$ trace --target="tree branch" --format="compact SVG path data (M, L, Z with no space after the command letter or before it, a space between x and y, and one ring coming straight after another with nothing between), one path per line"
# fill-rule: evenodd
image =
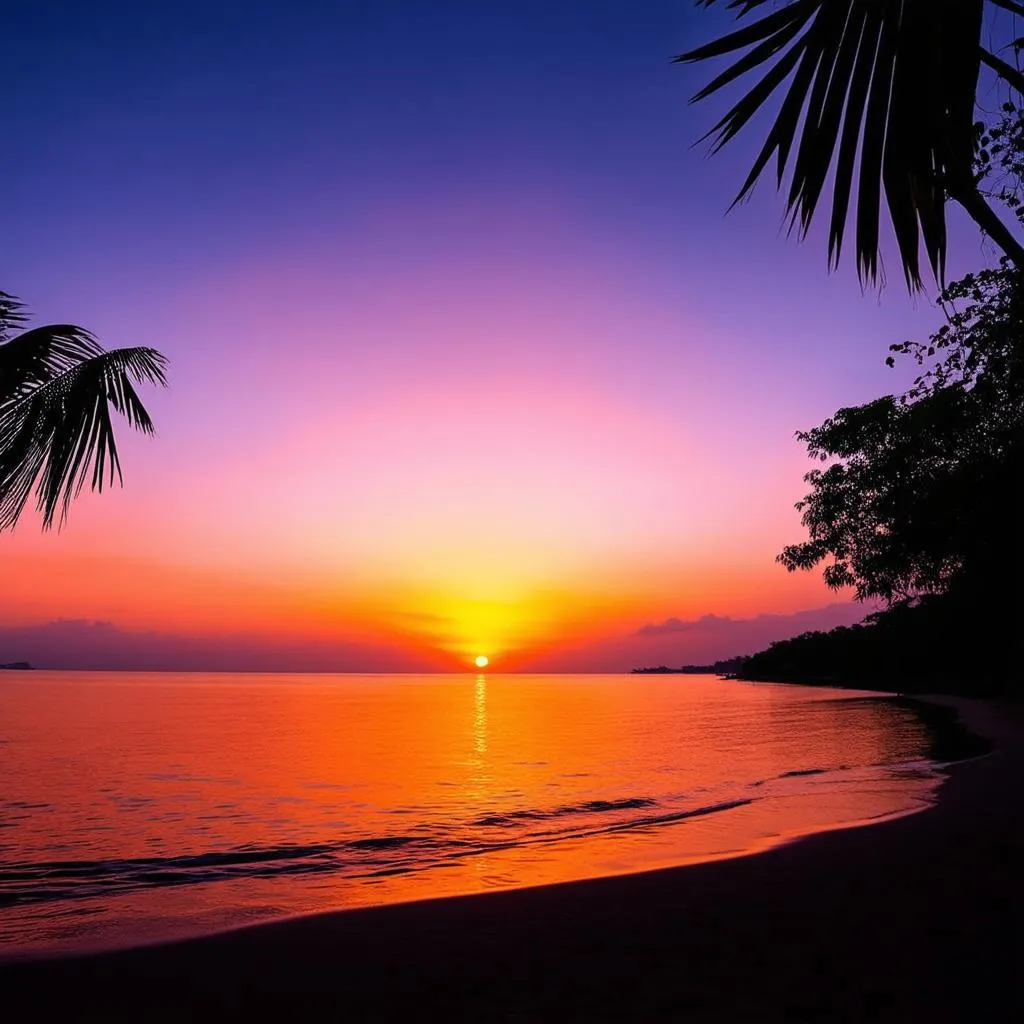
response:
M1002 78L1022 95L1024 95L1024 75L1015 67L981 47L980 49L981 61L993 70Z
M972 219L1013 262L1019 270L1024 270L1024 247L988 204L975 185L970 183L958 188L950 182L949 191L950 197L960 204Z
M1011 0L989 0L994 6L999 7L1014 14L1020 15L1024 15L1024 6Z

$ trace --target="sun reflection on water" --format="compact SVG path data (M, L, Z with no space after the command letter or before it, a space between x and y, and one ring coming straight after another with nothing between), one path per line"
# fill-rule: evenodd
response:
M474 747L476 754L480 757L485 757L487 752L487 683L485 675L481 674L476 679L474 693Z

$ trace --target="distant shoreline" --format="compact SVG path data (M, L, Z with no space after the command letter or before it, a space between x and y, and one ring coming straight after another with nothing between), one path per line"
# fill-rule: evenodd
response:
M671 667L664 665L632 668L631 674L643 675L656 674L682 674L705 675L711 674L718 675L728 678L737 678L748 660L747 656L739 656L706 664L689 664L678 667Z

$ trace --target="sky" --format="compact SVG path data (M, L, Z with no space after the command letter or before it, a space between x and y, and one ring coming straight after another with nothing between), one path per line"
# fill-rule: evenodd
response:
M865 612L811 573L790 575L773 561L782 546L802 539L797 502L809 464L794 432L909 382L913 368L885 368L888 344L929 334L941 321L929 297L908 298L895 260L885 290L863 292L850 260L828 275L823 237L788 239L771 181L726 216L757 143L757 129L711 159L699 140L723 105L687 103L712 69L671 64L671 56L712 36L726 21L683 0L576 2L182 0L181 4L7 0L3 68L7 155L0 165L0 288L22 297L40 322L80 322L109 346L152 344L170 359L170 388L144 395L159 431L153 440L120 432L125 488L80 499L63 531L44 534L31 516L0 540L0 661L28 657L56 666L419 671L461 669L485 653L496 670L595 671L732 656L804 629L855 621ZM980 253L978 242L953 223L968 261Z

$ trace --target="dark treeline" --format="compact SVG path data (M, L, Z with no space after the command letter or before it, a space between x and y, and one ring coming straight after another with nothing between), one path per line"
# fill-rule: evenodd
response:
M948 595L923 597L918 603L898 605L869 617L862 625L805 633L788 640L776 642L749 658L737 674L742 679L884 690L907 693L952 693L971 696L1010 696L1021 693L1019 643L1014 636L1015 625L1008 607L1005 614L994 613L990 603L966 603Z
M633 674L704 674L735 675L741 670L748 659L744 656L739 656L706 664L687 664L677 668L663 665L651 667L636 668L632 670Z

